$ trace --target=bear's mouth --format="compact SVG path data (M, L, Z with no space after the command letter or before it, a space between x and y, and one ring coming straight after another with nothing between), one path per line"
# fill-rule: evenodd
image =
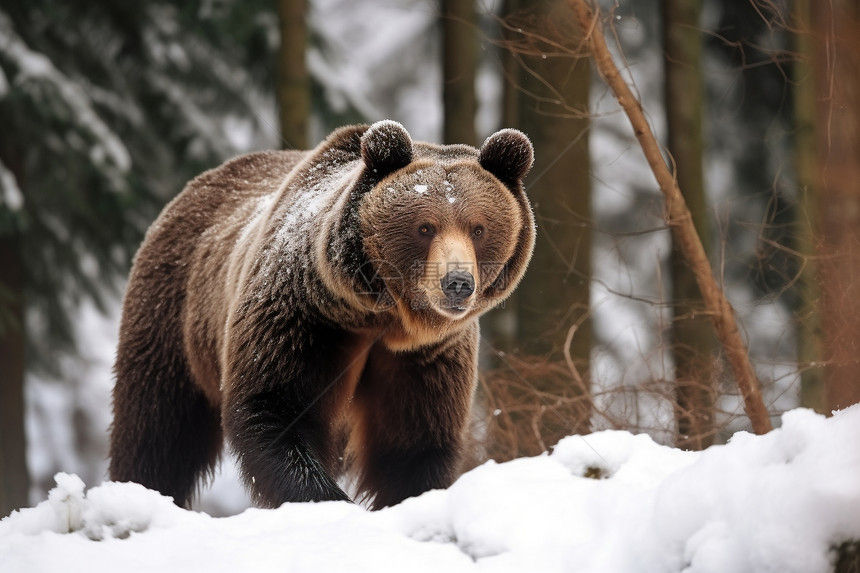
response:
M441 315L456 319L460 318L468 312L470 308L470 306L465 300L452 302L446 299L437 299L433 301L432 307Z
M411 306L415 310L420 310L431 311L447 319L458 320L468 314L472 307L472 297L456 300L450 300L443 296L438 296L438 293L429 292L424 289L420 289L423 291L420 297L412 300Z

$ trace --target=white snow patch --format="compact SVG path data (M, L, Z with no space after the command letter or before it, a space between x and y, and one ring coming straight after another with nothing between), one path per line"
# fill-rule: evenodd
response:
M313 218L321 212L324 206L353 181L360 166L352 164L328 164L323 161L312 168L312 172L321 169L329 172L320 177L313 185L298 183L302 188L295 197L288 211L279 222L279 230L276 236L277 249L286 249L293 245L300 244L310 233L309 225Z
M19 211L22 207L24 203L24 197L22 192L18 185L14 175L0 160L0 204L5 205L10 211Z
M237 240L236 244L237 246L247 241L253 231L259 223L264 213L266 213L273 202L276 196L275 192L267 195L263 196L258 199L257 204L248 222L242 230Z
M134 484L105 483L86 492L77 477L58 473L56 486L42 504L16 512L0 521L0 561L11 570L84 572L209 570L214 571L444 571L448 572L599 571L604 573L766 571L822 573L832 570L832 546L860 538L860 452L855 443L860 430L860 404L827 418L802 409L785 413L781 428L761 437L739 432L727 445L690 453L659 445L646 436L614 431L564 438L550 454L498 464L491 461L467 473L447 490L432 491L382 511L370 512L343 502L287 504L276 510L248 510L234 517L217 519L176 508L168 499Z
M414 189L417 193L422 194L426 194L428 190L428 186L423 184L415 184Z
M252 150L254 144L255 126L253 122L247 118L238 116L231 115L224 118L223 123L223 132L228 139L231 146L240 151L245 152Z
M2 68L0 68L0 98L6 96L10 90L9 82Z

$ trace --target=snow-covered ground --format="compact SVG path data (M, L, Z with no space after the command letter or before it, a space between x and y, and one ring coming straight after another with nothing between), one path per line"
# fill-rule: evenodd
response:
M648 436L612 431L563 439L550 454L498 464L490 462L465 474L448 490L431 492L376 513L342 502L287 504L276 510L250 509L234 517L218 518L177 508L169 499L134 484L105 483L88 491L75 475L59 474L47 500L0 520L0 570L14 572L75 572L194 571L267 572L385 571L636 572L723 572L768 571L813 573L831 570L834 545L860 538L860 405L826 418L802 409L785 414L780 428L763 437L738 432L728 444L699 452L685 452L656 444Z

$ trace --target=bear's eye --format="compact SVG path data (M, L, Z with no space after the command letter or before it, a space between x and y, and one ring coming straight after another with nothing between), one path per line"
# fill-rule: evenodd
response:
M419 226L418 231L420 235L425 236L434 236L436 231L433 225L428 223L424 223Z
M485 232L485 229L481 226L479 225L474 228L473 233L473 237L478 238L483 236Z

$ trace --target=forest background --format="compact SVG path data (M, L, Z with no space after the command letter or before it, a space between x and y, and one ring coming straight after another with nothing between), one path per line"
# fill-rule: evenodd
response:
M482 320L482 370L471 464L543 452L564 435L611 427L649 433L662 443L699 450L751 426L688 263L675 246L662 195L615 97L593 70L585 38L569 2L558 0L395 0L161 1L138 3L90 1L10 0L0 10L0 514L43 498L55 471L75 471L90 485L104 480L112 354L122 289L132 257L149 223L190 177L236 154L266 147L308 148L340 125L390 118L402 122L417 140L476 145L500 127L516 127L530 134L538 159L525 184L537 216L539 240L527 277L512 299ZM860 401L860 280L860 38L860 1L631 0L602 3L601 25L626 79L632 84L676 177L714 272L734 307L770 417L801 405L826 413Z

